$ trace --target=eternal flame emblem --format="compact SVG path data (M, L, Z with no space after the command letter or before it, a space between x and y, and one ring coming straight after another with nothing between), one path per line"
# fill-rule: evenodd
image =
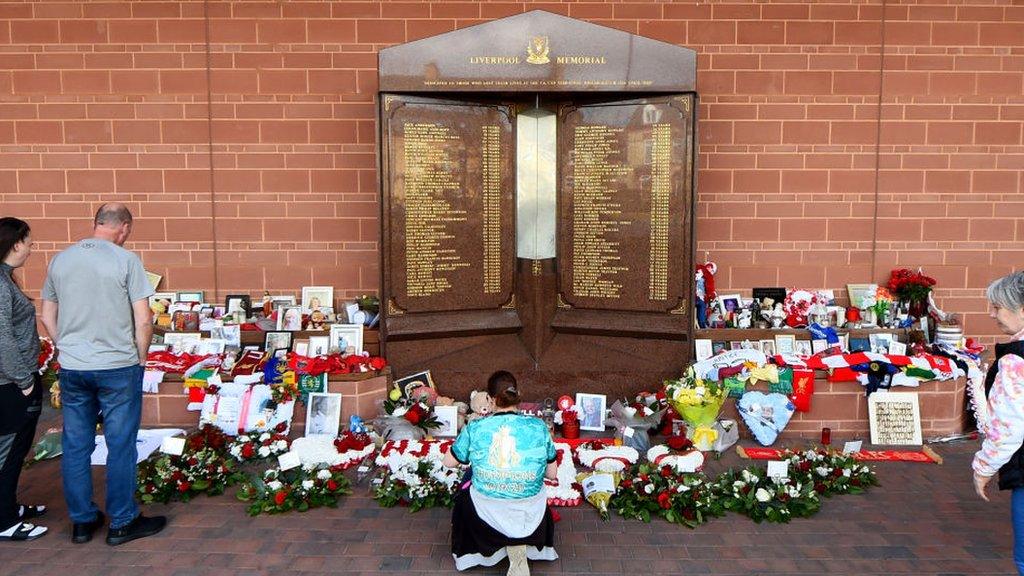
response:
M548 57L549 51L549 40L547 36L534 36L529 43L527 49L528 55L527 62L533 64L545 64L550 62Z

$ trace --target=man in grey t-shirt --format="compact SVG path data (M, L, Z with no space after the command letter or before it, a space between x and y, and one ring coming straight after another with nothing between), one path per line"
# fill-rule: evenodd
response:
M104 523L104 516L93 501L90 461L99 412L103 414L103 431L108 449L106 510L110 517L107 544L116 545L160 532L167 522L164 517L146 518L140 514L134 498L136 487L137 436L141 417L143 372L152 331L148 297L154 293L138 256L122 247L131 233L132 215L124 205L113 203L103 205L95 215L93 236L71 246L52 258L42 293L42 321L59 351L61 394L64 414L62 474L65 497L73 525L73 542L87 543L96 529Z

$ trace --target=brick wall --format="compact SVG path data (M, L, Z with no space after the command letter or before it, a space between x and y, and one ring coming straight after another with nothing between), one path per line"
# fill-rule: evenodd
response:
M231 292L296 292L304 284L332 284L340 297L376 290L379 280L375 121L376 51L383 46L410 41L537 7L697 49L701 98L698 252L720 263L719 288L740 291L759 285L842 288L848 282L883 280L894 265L921 266L940 280L939 300L946 308L965 312L969 334L993 336L996 328L985 316L984 285L1024 262L1024 145L1024 6L1002 1L851 2L295 2L0 2L0 213L30 220L41 254L27 265L25 284L37 293L50 254L88 232L90 215L102 200L129 201L138 219L131 247L141 253L148 268L164 275L166 288Z

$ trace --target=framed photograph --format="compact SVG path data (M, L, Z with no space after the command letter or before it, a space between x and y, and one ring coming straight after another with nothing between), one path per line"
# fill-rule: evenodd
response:
M403 398L408 398L411 391L420 386L426 386L437 390L429 370L416 373L397 379L393 381L393 387L400 392Z
M303 356L308 356L309 344L308 339L302 339L295 342L293 347L296 354Z
M761 347L762 351L768 356L774 356L776 353L776 347L774 339L760 339Z
M158 289L162 276L158 274L151 272L147 270L145 272L147 279L151 286L154 290Z
M874 333L869 335L870 350L873 352L884 354L888 353L890 343L895 340L893 333Z
M786 289L781 287L756 287L752 289L752 298L759 303L763 301L766 298L770 298L776 303L780 303L784 302L786 295Z
M309 352L308 356L313 357L327 355L330 347L330 336L311 336L309 339Z
M742 344L743 349L751 349L764 352L763 351L762 345L760 340L745 340Z
M204 300L204 291L193 291L189 292L176 292L176 301L181 302L187 302L202 303Z
M361 354L363 350L363 325L359 324L331 324L329 333L331 350L337 349L338 352L343 353L350 346L354 348L356 354Z
M301 305L302 311L306 313L326 307L333 308L333 296L334 290L333 286L304 286L302 289L302 298Z
M237 311L241 311L245 313L246 316L250 315L251 307L251 299L249 295L227 295L225 302L225 314L232 314Z
M238 348L241 346L241 326L236 324L234 325L226 325L221 327L221 336L226 342L228 346L232 346Z
M291 350L288 348L279 348L274 350L272 354L274 358L282 359L286 358L288 353Z
M280 349L290 350L291 348L293 335L291 331L269 331L265 333L264 344L264 350L270 352L275 352Z
M149 297L149 308L155 312L164 313L169 311L171 306L176 300L177 295L173 292L157 292Z
M202 338L201 333L197 332L169 332L164 334L164 344L168 346L172 351L177 353L184 352L192 353L199 344Z
M712 340L708 339L695 339L695 357L697 361L704 360L710 358L714 355Z
M168 351L168 344L150 344L148 351L150 353Z
M221 339L214 339L202 339L195 348L195 354L220 354L224 353L227 344L225 340Z
M310 393L308 398L305 436L324 436L332 438L337 437L340 423L342 395L330 393Z
M730 313L734 313L738 311L742 304L742 300L740 294L732 294L730 295L719 295L718 300L719 310L724 317Z
M888 348L888 354L893 355L906 355L907 351L907 344L898 341L894 339L889 343Z
M714 356L724 351L728 350L727 342L723 341L712 341L712 350Z
M786 334L782 335L775 335L774 337L776 352L779 355L791 355L795 353L796 345L796 336L792 334Z
M799 356L811 356L813 353L813 349L812 344L810 340L796 340L794 349L794 353Z
M873 284L848 284L847 286L848 294L851 305L856 308L864 308L864 298L877 286Z
M598 431L603 432L605 428L605 419L607 403L607 396L599 394L576 393L576 405L581 407L582 413L580 417L580 430Z
M839 344L841 352L846 352L850 351L850 340L849 333L844 333L839 335Z
M458 406L434 406L434 412L441 426L433 431L433 435L439 437L455 437L458 433Z
M195 311L179 311L172 313L171 330L178 332L190 332L199 330L200 318L199 312Z
M326 393L328 390L328 374L324 373L319 375L313 375L301 373L297 375L297 385L300 395L301 402L308 403L310 393Z
M869 338L853 337L855 338L849 338L849 344L848 348L850 352L867 352L871 351L871 346Z
M277 322L276 326L277 330L294 331L302 331L302 310L300 306L288 305L290 306L281 306L278 310Z
M871 443L878 445L922 445L921 419L918 393L902 393L880 391L868 397L868 412Z
M813 354L816 354L825 350L829 347L826 339L815 339L811 341L811 349Z
M296 305L296 300L295 296L291 295L278 295L276 296L271 296L272 308L274 310L276 310L283 306L292 306Z

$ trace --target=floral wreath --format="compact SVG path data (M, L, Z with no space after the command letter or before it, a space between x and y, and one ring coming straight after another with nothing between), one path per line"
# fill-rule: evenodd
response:
M44 337L39 337L40 351L38 358L38 374L43 375L50 366L55 354L55 348L52 341L48 338Z
M563 506L567 507L578 506L581 502L581 492L575 487L577 471L571 455L573 451L568 443L555 442L557 470L557 479L553 481L548 479L544 480L548 506Z
M632 447L624 446L611 446L598 441L594 441L579 445L576 451L577 457L582 465L603 472L620 472L637 461L639 457L638 451Z
M659 445L651 447L646 454L646 459L656 466L661 467L667 466L678 472L698 472L702 470L705 459L703 453L695 449L692 441L681 437L671 437L668 445ZM689 466L690 462L695 462L696 466Z
M813 306L822 305L827 305L828 299L824 295L817 291L812 291L800 289L796 289L788 292L783 304L783 309L787 317L786 320L787 325L794 327L807 324L808 320L808 314Z
M393 472L404 464L424 459L441 460L450 449L454 440L422 440L418 441L405 439L407 440L387 441L374 461L377 466L387 467Z
M267 459L284 453L289 450L291 443L286 434L287 427L283 422L276 426L272 432L268 431L262 432L256 431L240 434L233 439L228 447L228 451L235 460L242 462Z

